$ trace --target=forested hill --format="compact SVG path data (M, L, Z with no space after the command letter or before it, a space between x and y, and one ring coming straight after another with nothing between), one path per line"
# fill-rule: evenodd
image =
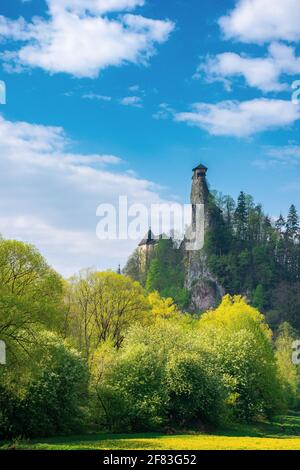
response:
M211 222L210 228L206 234L204 251L206 255L208 269L223 287L226 293L246 295L250 302L264 313L270 325L275 328L282 322L287 321L300 331L300 237L299 218L296 207L292 205L286 218L281 215L275 221L265 214L261 205L255 203L253 197L241 192L236 202L231 196L224 196L217 192L212 192L209 205ZM136 252L129 260L124 272L143 282L149 290L158 290L162 295L173 297L180 307L188 310L189 293L185 287L184 270L185 254L183 249L176 250L170 240L160 240L144 274L139 271ZM222 212L216 210L216 205Z
M228 293L241 293L246 294L253 304L267 314L268 321L274 326L284 321L288 321L296 328L300 330L300 240L299 217L295 205L291 206L286 220L281 214L275 222L265 214L261 205L256 205L252 197L241 192L236 203L232 198L215 193L213 198L222 211L222 218L215 217L215 226L207 233L206 248L209 267Z

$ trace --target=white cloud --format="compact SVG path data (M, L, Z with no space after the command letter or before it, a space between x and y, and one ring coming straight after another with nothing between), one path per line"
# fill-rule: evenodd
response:
M224 83L226 88L230 89L231 85L229 78L236 76L243 76L249 86L257 88L264 92L277 91L281 91L290 88L290 84L281 83L280 78L282 74L293 75L300 73L300 58L295 56L295 48L279 43L272 43L269 47L268 56L260 58L252 58L247 56L229 52L220 54L212 58L208 58L205 63L200 65L195 78L201 78L202 74L205 75L208 82L220 81Z
M212 135L242 137L247 137L257 133L291 125L300 119L300 109L288 101L280 100L256 99L254 100L241 102L235 101L224 101L217 104L195 103L191 112L179 113L175 115L175 120L188 123L189 125L196 126L205 130Z
M270 162L276 163L284 165L296 165L300 164L300 146L294 145L288 145L281 147L272 147L268 148L266 152Z
M108 102L112 100L112 98L111 96L101 95L96 93L90 92L82 95L82 98L90 100L103 101L104 101Z
M287 145L289 146L279 147L272 147L268 149L268 154L271 156L285 159L286 158L291 158L295 160L300 163L300 147L296 145Z
M262 158L254 160L253 165L263 169L267 169L271 167L286 166L291 167L300 164L300 146L294 144L290 144L285 146L280 147L270 146L265 149L265 158Z
M251 43L261 43L270 42L275 40L300 41L300 7L299 0L238 0L234 9L226 16L220 18L219 23L227 39L233 38L243 42Z
M35 17L28 23L24 19L12 20L0 15L0 39L12 42L13 47L0 54L8 70L20 71L24 67L39 67L50 73L64 72L77 77L97 77L102 70L109 66L119 66L126 63L146 63L150 56L155 53L155 44L166 42L175 25L169 20L152 20L139 15L128 14L120 14L116 17L112 18L105 16L106 13L131 9L144 4L144 0L48 0L49 19ZM26 43L18 49L19 41Z
M124 105L125 106L129 106L141 108L143 105L142 106L143 101L142 101L141 97L137 96L127 96L129 97L125 97L120 100L120 104Z
M156 112L151 116L155 119L160 120L165 120L169 118L173 115L174 115L175 111L168 103L161 103L157 112Z
M133 85L129 87L129 91L132 92L140 92L141 90L140 91L140 86L138 85Z
M73 11L81 14L87 11L94 13L101 14L106 13L112 11L131 10L138 6L143 6L146 0L47 0L49 6L52 11L65 10Z
M143 203L148 207L151 203L160 202L159 188L149 181L140 178L131 172L124 172L120 158L113 155L78 154L71 151L72 144L61 127L51 127L21 122L11 122L0 115L0 232L3 236L16 238L35 244L51 264L66 276L83 267L93 266L103 269L117 267L119 262L123 264L136 245L136 241L99 241L96 237L96 226L99 220L96 216L96 209L100 203L110 203L117 206L119 195L127 195L129 204L134 202Z

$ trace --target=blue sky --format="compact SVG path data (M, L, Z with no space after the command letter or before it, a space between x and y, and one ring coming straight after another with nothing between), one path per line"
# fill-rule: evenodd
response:
M298 0L188 0L26 0L0 0L0 80L6 81L7 105L0 105L0 171L1 187L0 232L6 237L13 237L34 243L53 266L66 276L83 267L92 266L103 269L123 264L134 247L134 242L100 242L95 235L97 204L116 201L119 194L127 194L130 201L147 203L176 199L188 203L192 167L201 161L209 167L208 179L212 187L235 197L241 189L252 194L271 216L286 212L292 202L300 207L300 149L299 134L300 106L291 102L293 81L300 80L300 6Z

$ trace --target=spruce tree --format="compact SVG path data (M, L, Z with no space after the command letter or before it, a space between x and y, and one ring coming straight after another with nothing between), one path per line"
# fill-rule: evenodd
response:
M242 190L238 198L237 205L234 216L235 229L237 238L242 240L246 240L247 230L248 213L247 206L247 199L246 195Z
M290 208L289 213L287 218L286 229L287 237L291 239L295 240L296 238L299 234L299 217L296 208L294 204L292 204Z
M286 225L286 222L282 214L280 214L279 218L276 220L275 225L276 229L280 235L281 234L282 234Z

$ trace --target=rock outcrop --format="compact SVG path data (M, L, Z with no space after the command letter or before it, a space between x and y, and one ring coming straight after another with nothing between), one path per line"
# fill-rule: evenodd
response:
M202 246L200 249L190 249L185 251L185 266L186 270L185 277L185 287L191 292L191 301L190 310L196 312L205 311L216 306L220 301L225 292L221 285L219 284L217 279L211 274L208 268L207 257ZM212 204L211 198L206 179L207 167L200 165L193 170L191 197L192 212L193 216L192 221L192 228L194 232L198 230L205 231L197 239L204 239L211 225L210 215L211 213L209 205ZM204 220L195 220L198 212ZM202 207L202 211L197 211L197 207Z

